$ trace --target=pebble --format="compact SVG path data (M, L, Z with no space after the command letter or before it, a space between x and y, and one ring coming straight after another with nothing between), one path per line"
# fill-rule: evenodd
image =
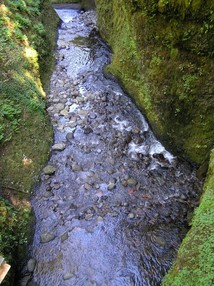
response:
M54 234L46 232L46 233L41 234L41 238L40 236L41 240L41 243L47 243L55 239L56 236Z
M128 218L132 219L136 216L132 213L129 213L128 216Z
M88 135L89 134L93 132L93 129L90 127L85 127L84 130L84 134Z
M73 132L70 132L66 134L66 137L67 141L72 141L74 139L74 135Z
M68 125L69 127L74 128L78 125L77 124L76 122L70 122Z
M108 190L110 191L114 189L115 187L115 183L111 182L108 184Z
M76 163L73 163L72 166L72 170L75 171L81 171L82 170L81 166Z
M68 233L67 232L65 233L61 236L61 242L63 242L67 240L68 238Z
M117 212L113 212L110 214L114 217L117 217L118 215L118 213Z
M69 272L68 272L64 274L63 279L63 280L67 280L71 279L74 275L73 273Z
M129 186L133 186L137 185L137 181L133 178L129 178L127 181L127 182Z
M91 191L92 187L90 184L86 183L85 182L84 187L85 189L89 191L90 189Z
M58 113L64 109L64 104L60 103L59 103L55 105L55 109L57 113Z
M66 145L65 143L56 143L58 144L54 144L52 147L52 150L59 151L63 151L65 149Z
M79 110L78 113L79 115L86 116L88 113L88 111L86 110Z
M99 216L98 215L97 222L103 222L103 217Z
M121 182L122 186L127 187L128 186L128 182L126 180L122 180Z
M44 174L47 175L51 175L55 173L56 169L57 168L52 165L47 165L43 170Z
M68 110L67 109L63 109L60 113L60 115L65 116L68 114Z
M89 116L90 119L96 119L97 115L94 113L90 113Z

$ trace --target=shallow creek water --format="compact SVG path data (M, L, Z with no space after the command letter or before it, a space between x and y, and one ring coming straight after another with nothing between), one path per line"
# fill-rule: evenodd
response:
M60 27L56 53L56 66L51 79L51 89L48 98L48 112L52 121L54 130L54 143L48 165L43 171L39 185L35 188L32 203L36 218L35 233L30 252L32 258L28 264L29 279L33 280L25 285L56 286L132 286L152 286L159 285L164 275L171 265L179 245L186 232L187 213L193 209L200 186L191 167L187 164L181 163L157 141L144 118L130 98L126 95L114 79L105 78L102 72L103 67L110 61L110 51L97 34L95 11L89 11L84 13L77 9L56 9L63 22Z

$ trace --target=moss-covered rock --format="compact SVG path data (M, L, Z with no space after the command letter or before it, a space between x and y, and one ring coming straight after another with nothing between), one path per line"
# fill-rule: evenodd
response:
M96 0L99 27L102 35L109 43L113 50L112 64L106 70L112 73L121 81L125 88L135 100L147 117L155 133L169 149L199 165L208 160L208 155L214 143L214 77L213 70L214 66L213 55L214 40L213 36L214 28L214 4L213 0L205 1L196 0L192 1L156 0L149 1L145 0L117 1Z
M193 286L198 285L209 286L213 285L214 273L214 258L213 254L214 236L214 227L213 229L214 221L214 150L212 150L208 174L204 187L204 192L199 206L196 210L193 218L191 230L189 231L180 248L178 254L176 261L168 274L165 278L162 284L164 286Z

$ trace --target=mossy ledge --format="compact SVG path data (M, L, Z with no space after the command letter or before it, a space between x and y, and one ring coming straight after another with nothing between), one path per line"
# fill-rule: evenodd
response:
M204 185L204 192L199 207L195 211L194 217L192 221L191 229L183 241L178 253L176 261L162 283L163 286L194 286L198 285L203 286L209 286L213 285L214 273L214 258L213 254L214 236L214 227L213 229L214 221L214 149L212 152L206 181Z
M184 0L177 1L171 0L122 0L114 0L110 1L102 0L96 0L99 28L103 38L111 45L113 52L112 62L106 69L120 80L124 87L134 99L148 119L155 134L169 150L178 155L186 158L193 163L200 165L209 160L209 154L213 146L214 130L214 76L213 72L214 66L213 55L214 40L213 36L214 28L214 2L210 0L205 1L199 0L188 1Z
M46 99L46 95L43 88L48 82L54 63L53 57L57 35L56 31L59 20L49 0L18 0L14 1L4 0L0 2L0 63L1 67L0 74L0 254L13 266L3 285L13 285L14 274L20 262L23 258L25 248L27 244L30 233L30 223L33 219L29 199L33 186L36 182L40 171L42 167L48 159L50 147L52 140L52 128L45 111Z

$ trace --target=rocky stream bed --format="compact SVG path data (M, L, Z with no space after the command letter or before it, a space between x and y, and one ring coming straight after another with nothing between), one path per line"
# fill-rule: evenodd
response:
M34 238L30 250L30 258L23 272L22 286L93 286L152 286L159 285L164 275L171 265L177 250L187 230L187 219L198 200L200 185L191 166L185 162L181 162L166 150L156 139L143 116L132 101L113 78L105 78L102 71L105 65L109 63L111 54L109 49L99 36L96 25L96 16L94 11L83 12L77 9L60 9L56 9L63 21L60 27L56 53L56 66L52 78L47 110L53 123L54 133L54 141L49 162L42 172L40 182L35 188L32 200L36 221Z

